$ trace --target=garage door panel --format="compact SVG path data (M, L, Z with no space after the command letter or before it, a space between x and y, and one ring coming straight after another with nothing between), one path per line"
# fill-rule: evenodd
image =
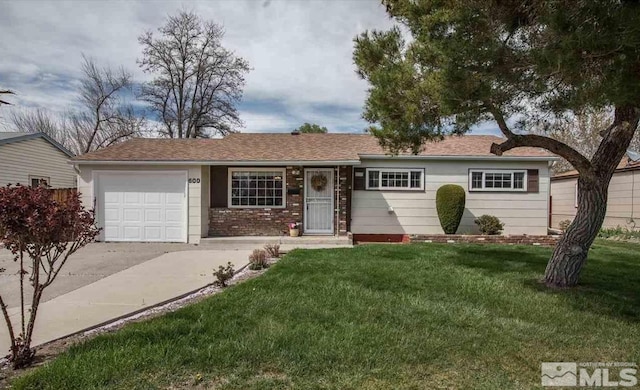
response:
M124 192L123 195L124 198L123 201L124 204L132 205L138 205L143 203L142 200L142 194L141 194L137 192Z
M119 208L109 207L105 206L104 211L104 216L105 222L116 222L116 223L120 222L120 210Z
M166 193L166 200L165 204L170 205L181 205L184 201L184 194L180 193Z
M145 223L160 223L162 220L162 210L159 208L152 208L148 209L145 209L144 212L145 217L144 220Z
M138 208L125 207L124 209L123 207L123 222L128 223L139 223L142 221L141 214L141 210Z
M167 209L165 213L165 221L169 223L181 223L183 219L183 214L182 210L171 209Z
M117 226L110 226L106 225L104 229L105 240L110 241L118 239L120 236L119 227Z
M140 226L123 226L122 230L123 232L123 236L124 240L135 241L142 241L142 237L141 233L142 231L142 227Z
M97 195L99 213L102 217L104 232L104 239L108 241L171 241L186 242L187 216L186 175L184 171L164 172L142 172L104 173L97 176Z
M163 228L160 226L145 226L144 229L144 236L145 240L152 241L161 241L162 239L162 232Z
M182 237L182 232L181 228L177 227L166 227L165 230L167 238L170 241L175 241L180 240L181 235Z
M148 193L144 193L144 204L147 205L161 205L162 203L162 195L164 195L160 193L146 192Z

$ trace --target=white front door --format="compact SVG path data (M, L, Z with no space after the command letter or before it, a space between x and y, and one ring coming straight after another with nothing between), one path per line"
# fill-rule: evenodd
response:
M332 168L318 168L316 169L305 169L305 182L304 186L305 192L305 207L303 228L305 233L310 234L333 234L334 228L334 177Z
M152 171L138 172L101 172L97 174L97 200L98 220L103 230L101 234L101 240L108 241L159 242L187 242L187 205L186 188L187 176L185 171Z

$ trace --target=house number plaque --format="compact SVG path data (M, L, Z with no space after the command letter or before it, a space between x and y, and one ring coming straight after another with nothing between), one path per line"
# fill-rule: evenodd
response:
M188 183L196 183L196 184L201 182L201 179L199 178L189 178L188 181Z

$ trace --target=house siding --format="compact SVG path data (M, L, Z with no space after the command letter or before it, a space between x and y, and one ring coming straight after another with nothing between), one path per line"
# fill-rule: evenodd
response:
M76 188L76 173L73 166L68 163L69 157L64 153L47 141L41 138L33 138L25 140L0 145L0 185L15 184L30 185L29 175L50 177L49 185L54 188Z
M607 210L603 227L608 228L624 227L630 229L640 228L635 221L640 217L640 170L629 170L631 171L618 172L614 174L609 186L608 195ZM574 219L576 214L576 188L577 178L568 178L566 179L555 179L551 181L552 211L552 218L551 223L552 227L558 227L561 221Z
M93 208L95 204L94 185L93 181L95 174L101 171L120 171L124 172L147 171L187 171L189 179L197 179L188 183L187 192L187 237L188 243L199 243L201 237L206 236L203 226L204 218L202 213L206 214L206 208L202 209L203 201L202 203L203 192L209 187L203 184L203 168L198 166L152 165L154 166L140 165L124 165L102 166L81 164L78 176L78 189L82 201L86 208Z
M547 162L471 161L452 161L364 160L359 167L366 168L425 168L425 191L396 191L354 190L353 195L351 215L351 233L356 234L443 234L437 214L435 201L437 188L446 184L456 184L462 186L467 193L465 211L457 233L477 233L478 229L474 222L475 218L484 214L495 215L505 224L504 234L520 234L543 235L547 233L549 198L549 171ZM469 169L537 169L539 173L539 192L468 192ZM390 206L394 211L389 211Z

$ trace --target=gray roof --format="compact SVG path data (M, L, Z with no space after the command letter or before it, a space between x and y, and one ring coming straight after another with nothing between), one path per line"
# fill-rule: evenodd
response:
M41 138L45 140L64 153L70 157L74 157L74 154L67 149L58 142L44 133L38 132L33 133L19 132L0 132L0 146L17 142L24 141L37 138Z

